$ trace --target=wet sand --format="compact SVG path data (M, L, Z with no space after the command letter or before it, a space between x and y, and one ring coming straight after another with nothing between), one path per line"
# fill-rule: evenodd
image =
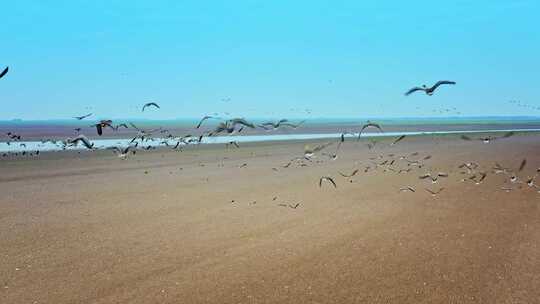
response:
M523 157L528 159L527 166L518 176L523 180L533 175L540 164L540 135L514 136L485 145L481 141L466 142L451 136L407 138L395 146L389 146L387 139L369 150L364 143L347 142L334 162L321 155L310 165L282 167L293 157L302 155L304 142L244 144L239 150L212 145L190 148L183 152L164 150L140 153L127 160L120 160L109 151L45 153L38 158L0 160L0 297L3 303L534 303L540 296L540 193L525 184L511 184L504 175L491 173L495 161L516 171ZM364 167L372 164L370 157L385 156L378 163L388 159L387 154L409 155L414 151L420 154L408 159L419 159L432 155L423 168L399 174L383 167L365 172ZM461 181L465 176L458 167L462 162L477 161L488 174L482 184ZM417 177L428 171L450 173L435 184ZM319 189L319 176L333 176L337 189L326 183ZM349 173L357 167L361 171L351 179L340 176L338 172ZM445 188L438 196L432 196L424 188L435 189ZM408 168L403 160L395 162L394 168ZM415 187L414 193L398 191L405 186ZM279 206L300 203L296 209ZM500 187L513 187L509 193Z

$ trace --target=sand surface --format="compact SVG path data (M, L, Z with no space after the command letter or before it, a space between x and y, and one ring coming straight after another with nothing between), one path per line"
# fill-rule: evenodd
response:
M517 136L485 144L480 141L467 142L447 136L407 138L393 147L382 141L370 151L364 143L346 142L335 161L321 154L305 167L296 162L283 169L291 158L303 155L302 142L245 144L239 149L226 149L222 146L192 148L182 152L166 150L139 153L126 160L119 159L109 151L74 153L44 153L38 158L0 160L0 303L407 303L538 303L540 295L540 192L522 183L510 183L508 175L492 173L495 161L515 172L521 182L534 175L540 164L540 136ZM489 173L482 183L460 181L468 176L458 165L473 161L481 164L477 170ZM418 178L423 173L441 171L450 174L436 183ZM338 185L335 190L328 182L319 187L319 177L332 176ZM425 163L423 168L408 166L402 156ZM341 177L338 172L351 173L356 167L360 172L352 178ZM403 186L413 186L416 192L399 192ZM522 172L516 172L524 157L528 162ZM444 187L435 197L423 189L437 190ZM413 168L407 173L396 173L400 169ZM507 192L500 187L514 189Z

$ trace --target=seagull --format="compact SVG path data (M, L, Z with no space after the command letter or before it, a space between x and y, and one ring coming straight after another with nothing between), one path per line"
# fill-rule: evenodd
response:
M436 173L438 174L434 176L430 173L427 173L418 177L421 179L425 179L430 178L432 181L432 183L436 183L439 177L448 177L448 174L443 172Z
M400 192L401 190L402 192L405 191L415 192L415 189L413 187L409 186L405 187L400 188Z
M406 136L407 135L402 135L400 136L391 143L391 145L395 145L396 144L400 141L404 139Z
M238 124L242 125L246 127L253 128L255 128L255 125L249 122L242 118L235 118L228 121L232 124L233 129L237 124Z
M0 78L4 77L8 72L9 71L9 67L6 67L0 74Z
M288 122L288 120L286 119L282 119L275 123L273 122L268 122L260 124L259 127L260 127L266 130L274 129L274 130L279 128L283 122L284 123Z
M433 195L431 196L434 196L438 194L444 190L444 188L440 188L440 189L436 191L432 191L432 190L426 188L425 190L430 193Z
M72 139L70 138L69 137L66 141L66 143L70 145L78 145L80 141L81 142L82 142L85 147L91 150L94 149L94 144L90 142L88 138L82 134Z
M459 166L458 168L462 169L463 168L467 168L468 173L472 173L475 169L479 167L479 164L474 162L467 162L469 163L464 163Z
M215 118L212 116L204 116L197 125L196 128L197 129L199 129L205 120Z
M97 133L100 137L101 136L103 132L103 128L108 127L109 127L113 129L115 128L112 125L112 120L101 120L100 122L94 125L92 125L96 127Z
M227 143L226 144L226 148L230 148L228 147L232 145L235 146L236 148L240 148L240 146L238 142L236 141L231 141Z
M441 85L445 84L450 85L455 85L456 83L457 82L442 80L444 81L439 81L434 85L431 87L427 87L426 85L422 85L422 87L414 87L412 88L404 94L407 96L417 91L423 91L429 96L433 95L434 91Z
M372 127L376 128L382 132L384 132L379 124L368 121L367 123L363 125L360 131L358 136L358 140L359 140L362 133L364 129L369 128L367 127Z
M333 179L332 178L327 176L324 176L320 178L319 183L319 187L322 187L322 183L324 179L325 180L331 183L334 187L335 188L337 188L337 186Z
M460 138L467 141L475 140L479 140L485 143L489 143L493 140L494 140L511 137L512 136L516 133L512 131L510 131L498 137L492 136L490 136L478 138L472 138L466 135L461 135Z
M138 144L137 142L134 146L130 145L129 144L126 148L122 148L115 146L107 149L110 149L114 151L116 153L118 153L118 157L122 159L126 159L130 150L130 149L135 148Z
M518 172L519 170L519 172L523 170L527 163L527 160L525 159L523 159L521 163Z
M131 122L129 122L129 124L130 126L138 131L138 134L130 141L133 142L137 140L137 139L141 139L141 141L148 140L152 140L151 136L153 135L151 134L162 129L160 128L149 130L143 130L139 128Z
M339 172L338 173L342 176L348 178L352 177L358 173L359 169L355 169L351 174L347 175L343 173Z
M317 147L312 148L308 145L307 144L304 148L304 157L307 159L309 159L314 156L315 153L320 151L333 144L332 142L331 142L320 145L316 146Z
M506 173L508 169L503 167L498 163L495 163L494 168L493 166L493 171L495 174Z
M79 116L73 117L78 120L82 120L86 118L91 116L92 115L94 114L90 113L82 116Z
M120 124L113 127L113 129L117 131L120 127L126 128L127 129L129 128L127 124L123 123Z
M475 183L477 185L481 184L484 179L486 178L487 174L488 173L483 172L479 172L480 178L479 176L478 180L476 174L470 177L469 179L473 180Z
M21 140L21 135L18 135L14 133L10 132L8 132L7 135L10 139L17 140Z
M159 109L160 109L160 107L157 103L153 102L148 102L150 103L146 103L144 106L143 104L142 111L143 113L147 107L153 106Z
M235 130L236 125L242 125L242 127L236 132L240 132L242 131L244 127L255 128L255 125L249 122L242 118L234 118L236 119L231 119L224 122L220 122L216 128L213 131L209 132L208 136L212 136L220 133L225 131L229 134L230 134L236 131Z

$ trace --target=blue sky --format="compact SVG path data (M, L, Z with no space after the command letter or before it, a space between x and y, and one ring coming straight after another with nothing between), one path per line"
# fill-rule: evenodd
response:
M70 1L18 0L1 3L3 19L1 28L0 68L8 64L11 72L0 81L0 102L4 104L0 119L59 119L92 112L99 117L165 119L200 116L216 112L245 117L304 117L308 108L314 117L398 117L448 115L434 112L445 108L466 115L540 115L540 111L517 107L509 99L540 107L540 29L538 21L540 5L538 0L516 1L347 1L164 1L74 0ZM432 83L440 79L456 80L456 87L444 87L431 98L420 94L404 98L403 93L412 86ZM162 110L140 113L141 106L147 101L156 101L162 106Z

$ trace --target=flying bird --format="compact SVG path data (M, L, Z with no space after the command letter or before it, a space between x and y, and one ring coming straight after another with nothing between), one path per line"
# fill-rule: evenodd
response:
M404 139L406 136L407 135L402 135L400 136L391 143L391 145L395 145L396 144L400 141Z
M377 128L380 132L384 132L379 124L368 121L367 123L363 125L360 131L358 136L358 140L359 140L362 133L366 128L370 127Z
M415 192L415 189L413 187L409 186L405 187L400 188L400 192L401 190L402 192L405 191Z
M434 196L438 194L444 190L444 188L440 188L440 189L436 191L432 191L432 190L426 188L425 190L430 193L431 193L432 196Z
M79 116L73 117L78 120L82 120L93 115L94 114L90 113L82 116Z
M235 148L240 148L240 146L238 142L236 141L231 141L227 143L226 144L226 148L229 148L231 145L237 147Z
M333 144L334 143L330 142L328 143L322 144L312 148L308 145L307 144L304 148L304 156L306 159L310 159L315 153L320 151Z
M521 171L524 169L527 163L527 160L525 159L523 159L521 163L518 171L520 172Z
M0 78L4 77L8 72L9 71L9 67L6 67L0 74Z
M348 178L352 177L358 173L359 169L355 169L352 173L348 175L340 172L337 172L342 176Z
M112 120L101 120L100 122L94 125L92 125L96 127L97 133L100 137L101 136L103 132L103 128L108 127L109 127L113 129L115 128L112 125Z
M90 141L86 136L82 135L82 134L72 139L70 138L69 137L66 141L66 143L70 145L78 145L81 141L85 147L91 150L94 149L94 144L90 142Z
M137 147L138 143L134 144L136 145L128 145L127 147L123 148L115 146L110 148L107 148L112 150L116 153L114 154L118 154L118 157L122 159L126 159L130 150ZM133 153L135 152L134 150Z
M281 127L290 127L294 129L298 128L301 125L306 121L304 120L296 124L294 124L290 122L286 119L282 119L277 122L266 122L262 124L259 125L259 127L264 128L262 129L269 130L273 129L275 130L280 128Z
M196 127L196 129L199 129L205 120L215 118L212 116L204 116L199 122Z
M431 87L427 87L426 85L422 85L421 87L414 87L412 88L404 94L407 96L417 91L423 91L429 96L433 95L435 90L441 85L445 84L448 85L455 85L456 83L457 82L444 80L442 81L438 81L436 84Z
M151 103L145 103L147 104L143 105L142 110L143 113L147 107L153 106L159 109L160 109L160 107L157 103L153 102L149 102Z
M459 137L463 140L469 141L473 140L477 140L481 141L485 143L489 143L494 140L506 138L508 138L516 134L514 133L516 132L510 131L508 132L507 132L501 136L489 136L477 138L472 138L466 135L462 135Z
M337 188L337 186L333 179L332 178L327 176L324 176L320 178L319 183L319 187L322 187L322 182L325 180L331 183L334 187L335 188Z

